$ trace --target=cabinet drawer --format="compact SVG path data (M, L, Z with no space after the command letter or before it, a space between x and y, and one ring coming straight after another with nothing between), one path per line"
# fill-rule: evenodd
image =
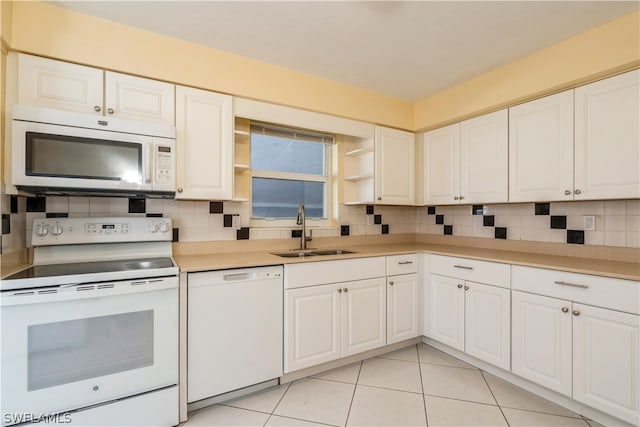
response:
M385 257L372 257L370 258L363 258L343 260L325 261L285 265L285 289L289 289L326 284L374 278L385 276Z
M512 266L512 277L513 289L572 301L636 314L640 314L640 283L635 281L553 270L519 266Z
M403 255L386 256L386 271L388 276L415 273L417 272L418 268L417 269L418 258L417 254L407 254Z
M431 255L431 273L482 283L508 288L510 287L510 264L505 264L470 259L453 257L436 255Z

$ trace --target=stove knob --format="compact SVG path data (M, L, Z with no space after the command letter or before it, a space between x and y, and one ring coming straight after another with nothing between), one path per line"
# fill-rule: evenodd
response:
M47 235L49 231L49 229L46 225L42 224L38 225L37 225L35 229L35 234L41 237L43 237Z
M160 230L163 234L164 233L168 232L170 228L169 227L168 223L164 222L160 224Z
M64 228L57 224L51 229L51 233L55 236L58 236L62 234L64 230L62 229Z
M149 232L154 233L156 233L157 232L159 228L157 223L154 223L149 225Z

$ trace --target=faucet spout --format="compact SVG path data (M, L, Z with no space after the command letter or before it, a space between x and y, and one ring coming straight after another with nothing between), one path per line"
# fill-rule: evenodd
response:
M300 203L298 209L297 224L301 225L300 248L302 250L308 249L306 244L308 241L312 240L311 236L307 237L306 230L306 221L305 208L303 203Z

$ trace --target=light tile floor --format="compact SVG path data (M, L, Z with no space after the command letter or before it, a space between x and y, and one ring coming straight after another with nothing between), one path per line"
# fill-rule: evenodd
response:
M294 382L277 386L190 413L184 427L209 426L457 426L551 426L602 427L596 423L424 344L418 344Z

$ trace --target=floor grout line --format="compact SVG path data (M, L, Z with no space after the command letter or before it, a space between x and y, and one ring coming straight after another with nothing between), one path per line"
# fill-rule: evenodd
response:
M485 383L496 403L496 405L499 409L508 427L510 424L502 408L496 398L495 395L484 374L484 371L480 370L481 375Z
M424 380L423 380L421 364L420 357L419 344L416 344L417 357L418 361L418 365L420 377L420 381L422 393L422 399L425 416L425 422L427 427L428 427L429 423L428 419L428 415L426 406L426 402L424 388Z
M355 383L353 392L351 400L345 421L344 425L347 426L352 407L355 395L358 385L359 378L362 370L363 364L364 361L360 361L360 365L356 379L356 383Z

